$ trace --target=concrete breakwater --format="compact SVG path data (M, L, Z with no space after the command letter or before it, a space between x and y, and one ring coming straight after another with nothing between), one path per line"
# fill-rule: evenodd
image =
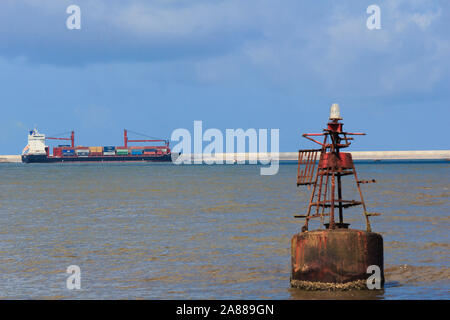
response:
M0 155L0 163L14 163L21 162L21 156L19 155Z
M355 151L351 152L353 159L357 161L364 160L370 161L393 160L445 160L450 161L450 150L421 150L419 151ZM235 153L228 156L229 158L235 161L243 159L246 161L257 160L269 160L275 157L270 153L259 154L257 153ZM279 161L298 161L298 152L279 152ZM21 155L0 155L0 163L14 163L21 162ZM215 159L221 159L225 161L227 154L223 153L219 153L215 155ZM190 158L194 163L195 155L191 154L186 154L181 157ZM212 157L203 155L203 161L214 161Z
M450 150L422 150L420 151L355 151L351 152L353 160L360 161L403 160L435 160L450 161ZM227 159L231 159L235 161L243 160L248 161L256 160L267 161L276 158L277 154L265 153L236 153L232 154L218 153L212 157L208 155L203 155L202 160L205 162L209 161L211 162L215 159L220 159L224 161ZM298 161L298 152L279 152L278 157L279 161L284 162ZM187 154L180 156L186 159L190 159L194 163L197 155L191 154Z

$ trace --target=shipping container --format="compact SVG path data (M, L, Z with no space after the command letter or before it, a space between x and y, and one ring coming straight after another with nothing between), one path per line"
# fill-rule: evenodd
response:
M110 152L115 150L115 147L113 146L104 146L103 149L104 152Z
M134 155L141 155L143 154L143 150L135 149L133 150L131 150L131 154Z
M103 155L108 156L112 156L116 155L115 151L106 151L108 152L103 152Z
M127 149L116 149L117 156L118 155L127 155L129 154L129 150Z
M70 149L71 145L58 145L58 147L69 147Z
M75 154L75 150L73 149L62 149L62 155L65 156L74 156Z
M58 147L54 147L53 150L53 156L60 157L62 154L62 148Z

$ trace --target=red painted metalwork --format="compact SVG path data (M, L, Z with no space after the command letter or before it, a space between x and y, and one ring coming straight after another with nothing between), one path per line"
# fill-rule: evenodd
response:
M310 185L314 183L313 179L314 177L314 171L318 154L321 152L321 148L316 150L299 150L299 162L297 180L297 186L302 185ZM301 167L302 163L305 169L301 170Z
M60 147L54 147L53 150L53 156L56 157L61 157L62 155L62 148Z
M124 131L124 145L127 149L129 141L130 142L164 142L166 147L170 146L169 145L169 143L167 140L159 139L148 139L132 140L128 139L128 132L125 128ZM154 148L156 148L155 146Z
M325 216L329 216L329 223L325 224L328 229L344 228L348 228L348 224L344 223L343 214L343 210L350 207L362 205L366 221L367 231L371 231L369 216L380 215L377 213L368 213L365 204L360 186L363 183L375 182L375 180L358 180L357 174L350 153L344 153L340 152L341 149L349 147L353 138L348 136L355 135L365 135L365 133L352 133L343 131L343 123L335 119L328 123L326 128L323 133L317 133L303 134L304 137L320 145L322 149L299 150L299 157L297 177L297 186L302 185L312 186L312 190L306 215L296 215L295 218L305 218L305 224L301 230L307 231L309 220L313 218L319 218L323 221ZM342 197L342 177L353 174L360 197L360 201L350 200L344 200ZM339 222L335 222L335 210L337 207L339 214ZM318 165L314 176L314 171L318 154L320 154ZM323 142L318 141L312 137L323 136Z
M74 131L72 131L71 134L70 138L64 138L50 137L46 137L46 139L53 140L62 140L71 141L71 148L74 148L74 142L75 140Z
M340 167L343 169L352 169L353 165L353 163L351 153L340 153L334 156L330 156L330 154L326 153L323 156L321 163L320 161L320 166L321 168L334 167Z

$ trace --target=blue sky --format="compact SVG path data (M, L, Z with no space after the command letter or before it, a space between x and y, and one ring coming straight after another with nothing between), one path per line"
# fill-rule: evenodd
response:
M35 125L43 132L50 135L75 129L78 145L121 145L123 128L167 138L175 128L193 129L193 120L203 120L203 128L280 128L280 151L293 151L311 146L300 134L306 132L319 132L326 123L330 106L334 102L340 103L346 130L367 132L368 136L357 138L352 150L404 150L449 149L448 122L450 118L450 35L449 2L417 0L401 1L356 1L182 0L125 1L121 0L1 0L0 5L0 142L1 154L19 153L25 145L27 130ZM368 30L366 7L375 3L381 7L381 30ZM81 7L81 30L68 30L66 9L71 3Z

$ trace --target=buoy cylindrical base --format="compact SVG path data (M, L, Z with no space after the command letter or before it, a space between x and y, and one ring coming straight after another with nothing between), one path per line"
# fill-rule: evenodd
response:
M291 244L291 257L292 263L291 286L311 290L334 290L367 289L367 279L371 276L372 271L368 273L368 266L374 266L379 268L380 285L384 285L383 256L383 240L380 234L360 230L348 229L328 229L302 232L293 236Z

